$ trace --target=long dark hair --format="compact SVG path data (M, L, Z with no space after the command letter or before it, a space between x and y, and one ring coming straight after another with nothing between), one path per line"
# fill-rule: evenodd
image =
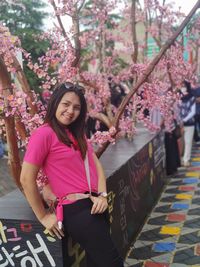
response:
M87 106L86 101L84 95L84 91L83 93L84 88L78 85L67 82L59 85L54 90L48 103L46 116L44 121L50 125L56 134L59 140L66 145L71 147L73 143L70 139L67 133L66 129L69 129L73 136L76 140L83 159L84 159L86 154L87 148L87 143L85 137L85 123L87 111ZM71 125L64 126L59 123L55 115L56 113L57 108L63 96L68 92L72 92L74 93L79 97L81 106L80 113L77 119L70 124Z
M191 86L191 83L189 81L185 80L184 79L183 84L187 91L187 94L186 95L182 95L181 99L183 102L187 102L189 99L193 97Z

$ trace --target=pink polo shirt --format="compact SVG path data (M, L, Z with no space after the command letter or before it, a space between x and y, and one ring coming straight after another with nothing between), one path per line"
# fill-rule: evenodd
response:
M84 162L82 158L79 150L75 150L73 147L69 147L59 141L55 133L51 127L47 123L34 131L29 141L27 149L25 154L24 161L41 167L44 173L48 178L50 185L54 194L58 197L62 197L68 194L73 193L81 193L89 191ZM91 187L93 192L98 192L98 179L96 167L93 157L93 150L90 144L88 142L88 156L90 169Z

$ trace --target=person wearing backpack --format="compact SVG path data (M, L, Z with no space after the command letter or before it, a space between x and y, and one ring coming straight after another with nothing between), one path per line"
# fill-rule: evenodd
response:
M182 104L181 102L180 111L180 116L183 122L183 127L184 147L184 151L182 161L183 159L183 166L186 167L190 166L191 154L193 138L194 134L195 124L196 104L196 100L192 93L191 94L191 89L190 87L186 81L184 81L184 86L181 90L182 97L181 98Z

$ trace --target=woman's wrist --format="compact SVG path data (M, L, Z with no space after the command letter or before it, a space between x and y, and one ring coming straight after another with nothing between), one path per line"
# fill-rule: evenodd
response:
M106 191L101 191L103 192L99 192L98 195L99 196L106 198L107 198L108 195Z
M49 211L45 210L39 214L36 215L37 219L41 222L46 216L48 213L48 212Z

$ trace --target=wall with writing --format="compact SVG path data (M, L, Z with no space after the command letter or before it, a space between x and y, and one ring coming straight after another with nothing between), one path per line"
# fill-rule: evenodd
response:
M165 164L164 135L161 133L156 136L139 151L125 164L110 177L108 178L107 183L109 191L109 198L108 196L110 217L112 236L123 257L125 257L132 242L144 222L146 217L152 208L158 198L164 184L165 170Z
M43 229L44 228L37 223L38 222L28 221L1 220L0 221L0 266L2 267L6 266L11 267L11 266L22 267L34 267L39 266L52 267L57 266L62 267L62 259L61 242L50 236L48 232Z

